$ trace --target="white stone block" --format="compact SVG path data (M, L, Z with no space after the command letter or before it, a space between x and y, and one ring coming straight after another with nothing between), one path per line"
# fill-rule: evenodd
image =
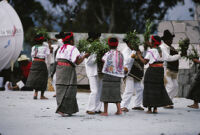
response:
M173 33L174 29L173 31L173 26L171 21L163 21L159 23L158 26L158 30L157 28L158 32L158 33L162 33L161 37L162 35L163 37L163 34L164 30L168 29L169 31Z
M186 26L186 24L182 21L172 21L172 22L174 29L174 33L176 33L185 32Z

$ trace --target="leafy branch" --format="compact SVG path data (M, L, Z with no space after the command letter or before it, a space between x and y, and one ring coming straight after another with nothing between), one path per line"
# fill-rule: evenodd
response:
M138 33L137 34L136 30L128 32L125 36L124 41L130 45L130 47L137 51L138 49L139 51L140 39L137 35Z
M50 38L46 28L40 27L42 28L36 27L34 30L37 35L40 34L42 34L46 40L49 40Z
M152 21L151 23L150 19L147 19L145 25L145 31L143 35L144 39L144 44L143 42L144 46L144 49L147 50L148 44L147 43L149 40L151 32L152 25Z
M187 56L187 58L191 60L191 59L198 58L199 58L198 52L197 51L194 47L193 45L192 47L192 53Z

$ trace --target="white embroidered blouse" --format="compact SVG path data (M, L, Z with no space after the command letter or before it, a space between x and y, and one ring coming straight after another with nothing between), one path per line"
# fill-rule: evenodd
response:
M118 51L113 49L109 51L102 57L103 62L104 60L104 65L102 71L103 73L119 77L124 77L124 70L123 65L124 67L124 62L123 55Z
M75 64L77 57L81 56L80 55L80 53L78 49L74 46L67 44L65 44L61 46L58 50L56 56L56 60L59 59L66 59L70 61Z
M163 61L163 59L160 55L157 49L155 48L151 48L153 49L149 49L146 53L145 59L148 59L149 60L149 64L153 64L154 62Z
M50 50L48 46L43 44L43 45L40 46L36 45L32 47L32 48L31 54L32 58L38 57L37 58L45 59L50 53Z

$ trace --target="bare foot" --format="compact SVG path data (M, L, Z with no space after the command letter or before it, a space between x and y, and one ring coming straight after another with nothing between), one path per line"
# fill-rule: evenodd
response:
M198 109L200 107L198 105L192 104L193 105L188 105L189 109L190 108Z
M33 99L35 99L36 101L37 97L37 93L34 93Z
M44 96L41 96L40 99L45 100L49 99L48 98Z
M118 111L114 114L118 115L121 115L122 113L121 109L120 111Z
M125 112L129 112L129 111L126 107L122 107L124 108L121 108L121 111Z
M158 113L157 109L152 112L155 114L157 114Z
M65 114L61 112L56 112L59 114L63 117L67 117L66 116Z
M99 114L102 116L108 116L108 113L102 112L104 113Z
M163 107L166 109L173 109L175 107L172 105L168 105Z
M148 114L151 114L153 112L149 110L145 112Z

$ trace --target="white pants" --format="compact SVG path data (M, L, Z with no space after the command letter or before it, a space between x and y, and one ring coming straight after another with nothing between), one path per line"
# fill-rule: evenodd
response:
M91 112L100 111L102 104L102 102L100 102L100 98L102 89L102 78L101 78L98 76L94 76L90 77L87 78L89 78L90 90L91 92L89 98L88 104L87 111L93 111Z
M142 105L143 95L143 83L142 85L141 81L135 81L132 77L128 76L127 76L126 80L126 84L124 93L122 97L121 107L123 108L124 107L128 108L128 104L129 105L134 92L135 89L135 98L134 107L140 107Z
M166 70L165 71L165 77L166 81L165 86L169 96L171 99L171 100L177 95L178 91L178 80L176 76L176 78L172 76L169 74L166 73L170 71Z
M56 72L53 76L52 83L52 85L55 91L56 91Z

